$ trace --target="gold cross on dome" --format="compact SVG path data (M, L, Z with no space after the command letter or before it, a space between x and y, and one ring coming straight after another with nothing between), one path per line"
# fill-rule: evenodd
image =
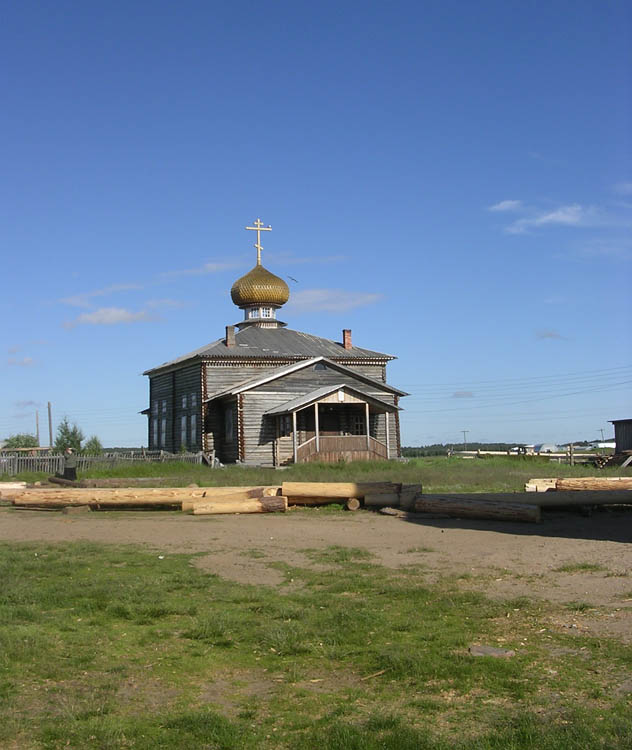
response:
M257 242L253 245L257 250L257 265L261 265L261 252L263 247L260 243L260 231L271 231L272 229L271 225L264 226L262 221L258 218L253 222L254 226L248 226L244 228L247 230L252 230L257 232Z

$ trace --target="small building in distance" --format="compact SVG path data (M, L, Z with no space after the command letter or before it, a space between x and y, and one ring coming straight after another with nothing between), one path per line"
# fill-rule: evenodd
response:
M231 299L243 312L243 321L225 327L224 337L144 372L149 378L149 407L142 412L148 416L148 442L150 450L201 450L224 462L275 467L297 462L388 459L400 457L399 399L407 394L387 383L386 368L393 355L354 346L350 330L344 328L340 342L289 329L276 315L289 298L288 284L262 266L260 232L270 230L258 218L250 229L257 232L257 264L232 285Z
M615 453L618 454L624 453L632 450L632 419L622 419L620 420L610 420L614 427L615 435Z

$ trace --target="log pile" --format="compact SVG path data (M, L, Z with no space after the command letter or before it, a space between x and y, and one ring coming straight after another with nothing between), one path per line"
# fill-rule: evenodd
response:
M632 504L632 477L590 478L570 479L533 479L528 482L523 493L423 494L421 484L404 485L392 482L285 482L281 485L259 486L160 488L130 487L124 488L56 487L29 488L20 484L5 491L16 507L52 510L62 508L88 506L91 510L160 508L177 509L196 515L285 512L291 506L314 506L336 503L351 511L356 511L362 507L373 510L398 509L398 515L413 512L453 517L535 522L541 521L541 508L546 507Z

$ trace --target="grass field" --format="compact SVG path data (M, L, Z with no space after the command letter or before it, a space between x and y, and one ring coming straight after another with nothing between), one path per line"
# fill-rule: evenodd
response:
M350 545L302 550L311 567L270 563L284 577L280 586L254 586L229 581L192 566L193 554L163 554L127 545L68 544L0 543L0 748L16 750L108 749L251 750L417 750L426 748L466 750L580 750L632 748L632 650L615 638L589 637L576 630L562 630L554 624L589 606L581 602L559 604L524 597L504 600L465 590L452 575L425 584L422 564L393 569L379 566L368 550ZM280 472L234 467L218 470L180 464L138 465L106 476L161 476L165 484L274 484L284 480L388 479L422 483L427 491L512 491L534 476L583 476L595 470L504 458L468 461L427 458L400 464L309 465ZM472 643L515 650L512 658L473 657L467 651ZM599 573L604 567L588 560L557 565L557 574ZM261 557L260 549L240 548L244 561Z
M430 457L414 459L404 462L359 462L332 464L302 464L281 470L230 466L220 469L178 462L164 463L137 463L106 470L96 469L80 474L80 478L115 477L157 477L156 483L180 486L196 483L203 486L278 484L284 481L373 481L388 480L406 483L422 483L426 492L495 492L522 491L527 480L534 477L632 476L632 467L623 470L617 467L600 470L585 465L569 466L553 463L544 458L527 458L494 457L483 459L464 460L458 458ZM26 481L44 480L47 476L42 473L24 473L16 478Z
M163 556L132 548L116 546L3 544L0 548L0 672L0 748L224 748L318 748L322 750L444 748L474 749L549 748L631 748L630 698L617 689L632 667L632 653L615 641L560 634L541 626L553 605L521 600L494 602L479 594L458 592L447 580L432 587L420 585L418 570L390 571L375 565L363 549L333 547L307 553L327 568L319 571L284 567L286 584L277 589L233 584L191 567L188 556ZM469 656L469 643L500 644L517 652L510 660Z

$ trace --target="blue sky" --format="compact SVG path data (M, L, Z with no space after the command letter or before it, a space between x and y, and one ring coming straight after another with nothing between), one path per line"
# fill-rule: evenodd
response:
M274 229L264 237L264 265L290 282L292 297L280 316L292 328L339 340L341 328L352 328L354 344L398 355L389 368L390 382L412 393L403 403L402 440L410 445L467 440L543 442L589 439L612 433L609 419L632 417L632 238L631 81L632 5L622 1L525 3L492 2L231 2L24 2L5 6L0 36L2 71L0 230L3 275L0 437L33 430L36 409L45 443L47 400L52 402L55 425L65 415L108 445L146 445L147 380L141 371L221 337L225 326L242 318L228 297L231 284L255 263L254 237L243 228L259 216Z

